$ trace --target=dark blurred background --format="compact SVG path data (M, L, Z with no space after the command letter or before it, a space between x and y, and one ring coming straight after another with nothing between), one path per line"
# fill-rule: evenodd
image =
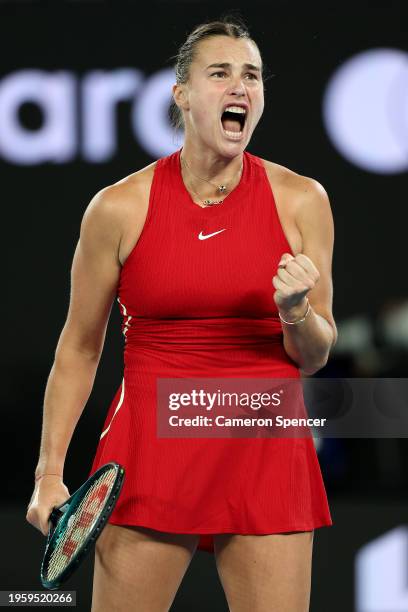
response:
M3 256L7 290L4 295L2 436L4 457L11 469L1 492L2 540L8 553L0 563L0 590L40 589L39 565L45 540L24 518L31 493L39 446L44 389L69 304L70 268L84 210L95 192L182 146L182 134L174 134L167 116L173 75L171 58L194 25L230 12L244 18L267 66L265 111L247 150L319 181L329 193L335 225L335 247L333 264L334 312L340 336L328 365L318 373L319 377L405 378L408 360L408 277L405 270L408 176L408 22L405 2L256 2L235 4L196 2L108 2L104 1L28 2L0 2L0 164L3 199ZM399 612L408 610L408 450L406 430L397 438L315 439L335 526L316 532L311 611ZM65 481L71 492L81 484L90 467L109 404L121 380L123 340L118 307L114 306L93 392L75 432L66 461ZM171 610L228 610L211 556L201 551L196 554ZM90 610L92 558L64 588L77 590L78 610ZM381 579L385 568L398 574L392 587ZM17 548L29 542L30 552L22 556Z

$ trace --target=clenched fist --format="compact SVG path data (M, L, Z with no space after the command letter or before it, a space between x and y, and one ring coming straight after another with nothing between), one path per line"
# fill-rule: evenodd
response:
M55 475L48 475L37 481L27 509L26 520L43 533L44 537L48 534L49 528L49 518L54 506L58 506L67 500L70 496L69 491L60 478Z
M301 253L296 255L295 257L288 253L284 253L278 266L277 274L272 278L272 283L276 290L274 294L274 300L279 310L286 313L299 304L310 290L314 288L320 277L319 272L309 257Z

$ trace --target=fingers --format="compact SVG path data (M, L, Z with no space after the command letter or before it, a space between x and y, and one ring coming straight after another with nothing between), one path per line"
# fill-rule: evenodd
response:
M285 298L290 297L293 293L293 289L289 286L277 276L276 276L272 279L272 283L275 288L280 296Z
M308 275L313 281L315 284L319 280L320 274L318 270L311 259L305 255L300 252L295 258L297 263L305 270Z
M41 529L41 531L44 536L47 536L49 532L50 526L50 522L49 520L44 524L43 522Z
M49 522L50 524L49 518L51 511L45 510L47 511L42 510L41 512L36 508L32 508L27 512L26 519L30 524L41 532L44 536L48 535L49 527Z
M47 536L50 528L50 516L53 508L65 502L70 496L69 489L62 483L46 483L36 486L33 493L28 506L26 516L26 520L37 529L45 536Z
M48 532L48 524L46 525L43 519L39 521L39 525L37 528L41 531L42 535L46 536Z
M34 508L29 508L26 515L26 520L34 527L43 533L43 530L40 518L39 517L38 511Z
M294 289L299 292L304 291L311 289L314 285L314 283L303 269L301 269L297 263L293 262L289 262L286 268L278 268L277 275L281 281L282 281L292 289Z
M300 253L294 257L287 253L284 253L278 266L277 274L281 279L292 287L297 288L302 291L312 289L319 279L320 275L317 269L311 260L305 255ZM297 283L302 283L302 288L301 286Z
M278 268L283 267L285 267L289 261L295 259L294 256L288 253L283 253L281 257L281 259L278 265Z

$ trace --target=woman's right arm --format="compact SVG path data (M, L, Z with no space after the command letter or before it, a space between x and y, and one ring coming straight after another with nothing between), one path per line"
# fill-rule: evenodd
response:
M67 450L76 426L91 393L105 338L108 321L117 289L120 273L119 247L122 236L122 226L117 186L110 186L97 193L86 209L81 223L79 240L74 254L71 272L71 292L67 318L59 339L45 391L41 440L38 462L35 471L35 477L47 474L35 482L34 491L28 506L26 520L46 535L48 531L48 520L52 507L66 500L70 493L63 483L63 469Z

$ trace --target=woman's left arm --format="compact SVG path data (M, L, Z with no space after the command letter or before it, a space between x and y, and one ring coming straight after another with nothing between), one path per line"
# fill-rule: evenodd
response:
M283 254L272 283L275 288L274 299L280 315L288 323L282 322L284 348L287 353L298 365L304 374L313 374L326 365L330 351L337 339L337 330L332 312L333 290L331 270L334 239L333 219L328 195L322 185L313 179L303 177L306 187L302 192L296 211L295 221L302 237L302 252L293 257L289 252ZM289 324L302 319L307 312L306 318L299 323Z

